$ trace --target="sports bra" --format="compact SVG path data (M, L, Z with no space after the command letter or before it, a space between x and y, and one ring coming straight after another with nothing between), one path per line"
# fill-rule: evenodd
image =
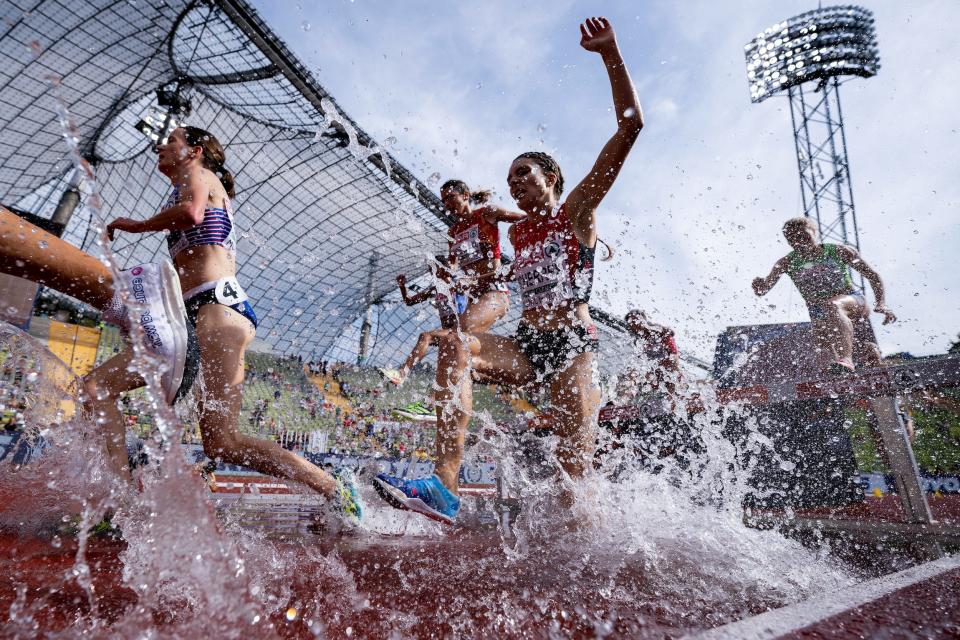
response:
M205 206L203 219L199 224L184 230L173 230L166 239L171 259L175 259L178 254L187 248L206 245L222 246L229 251L231 255L236 256L236 236L234 228L234 221L229 200L225 196L223 208ZM179 189L175 188L164 208L168 208L178 203L179 195Z
M565 205L557 206L547 217L530 217L513 225L513 244L515 251L515 272L524 311L535 309L553 309L569 303L588 303L593 287L595 249L582 244L575 235L572 224L565 211Z
M805 258L794 251L787 255L788 260L787 273L808 305L816 304L837 296L850 294L855 290L849 270L837 251L838 245L823 243L821 255L811 259Z

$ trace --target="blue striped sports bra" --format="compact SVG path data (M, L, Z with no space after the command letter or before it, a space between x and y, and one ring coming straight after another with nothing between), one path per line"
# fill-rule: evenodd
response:
M171 232L167 239L168 248L171 259L175 259L178 254L187 248L206 245L222 246L235 256L236 252L236 236L234 228L234 220L229 201L226 197L223 208L208 207L204 208L204 217L200 224L184 230L176 230ZM176 187L167 202L165 208L176 205L179 197L179 191Z

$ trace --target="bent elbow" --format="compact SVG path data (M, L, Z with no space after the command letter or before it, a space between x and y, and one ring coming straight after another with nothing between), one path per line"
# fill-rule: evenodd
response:
M625 134L629 135L634 138L639 135L645 124L642 111L637 107L628 108L619 122L619 129Z

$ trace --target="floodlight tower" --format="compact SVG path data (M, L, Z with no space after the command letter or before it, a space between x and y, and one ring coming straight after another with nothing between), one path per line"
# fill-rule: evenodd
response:
M804 215L815 221L823 241L847 244L860 248L839 90L840 83L851 77L873 77L880 68L873 13L858 6L845 5L809 11L767 28L744 47L752 102L757 103L784 92L788 95L799 172Z

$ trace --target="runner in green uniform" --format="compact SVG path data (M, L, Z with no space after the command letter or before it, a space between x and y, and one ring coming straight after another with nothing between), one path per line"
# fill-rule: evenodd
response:
M841 372L854 370L854 357L858 363L870 366L879 365L880 353L869 326L869 310L865 297L854 288L849 269L854 268L869 281L877 301L873 310L884 315L883 325L895 322L896 316L886 307L883 283L878 273L865 262L854 248L844 245L821 243L815 226L809 218L802 217L789 220L783 225L783 233L793 251L776 262L769 275L764 278L755 278L752 283L753 290L759 296L765 295L785 273L791 278L807 305L813 329L814 343L823 369Z

